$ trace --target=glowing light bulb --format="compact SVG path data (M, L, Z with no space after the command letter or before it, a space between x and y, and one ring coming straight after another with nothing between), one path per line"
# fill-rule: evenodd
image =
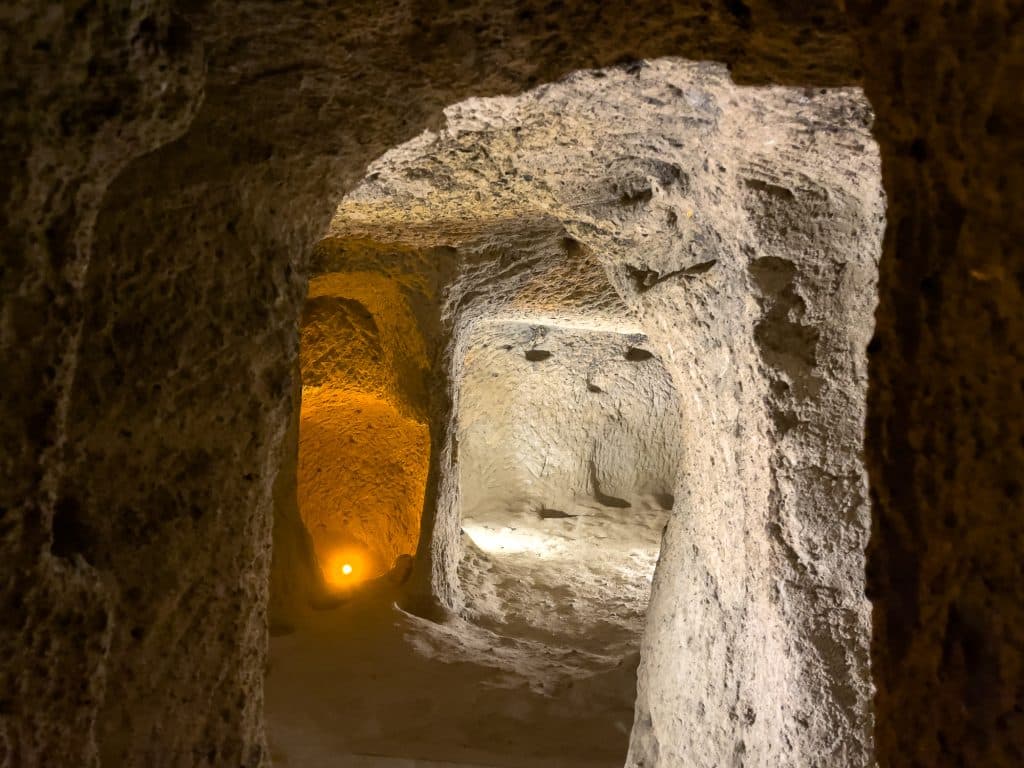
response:
M353 546L339 548L328 555L322 569L323 576L326 584L335 589L346 591L374 576L373 563L367 559L366 554Z

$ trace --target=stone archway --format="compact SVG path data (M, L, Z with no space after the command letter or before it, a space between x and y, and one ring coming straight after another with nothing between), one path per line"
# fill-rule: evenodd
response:
M884 219L878 161L869 133L870 109L856 90L749 89L735 86L719 66L666 60L610 70L582 72L514 99L472 99L447 109L445 131L427 134L384 155L338 209L330 237L445 249L452 276L441 294L442 369L449 397L437 400L436 507L428 507L413 585L458 619L484 619L482 604L502 600L480 575L487 555L486 532L475 520L517 488L519 473L534 471L525 442L503 459L507 445L483 453L508 467L490 473L463 418L486 418L487 405L463 388L477 385L472 360L504 352L479 334L503 319L524 323L529 342L505 341L510 350L521 348L529 371L551 363L553 351L535 337L604 318L612 326L630 324L661 353L671 394L659 408L686 448L673 454L679 470L658 493L679 500L668 522L646 627L629 764L662 761L717 765L741 751L748 759L803 766L817 759L866 765L871 751L868 605L863 596L868 510L862 450L867 342L871 332L875 274ZM583 484L590 495L637 508L611 462ZM557 457L559 440L526 413L517 416L547 460L565 464ZM577 428L571 408L556 427L570 444ZM494 420L516 400L511 391L494 398ZM489 626L511 626L512 598ZM634 367L653 355L638 348L622 362ZM570 404L572 394L553 378L553 397ZM537 503L565 504L540 488ZM653 379L645 379L643 399L654 403ZM614 440L628 453L628 428ZM572 471L557 484L575 488ZM648 436L642 451L656 453Z

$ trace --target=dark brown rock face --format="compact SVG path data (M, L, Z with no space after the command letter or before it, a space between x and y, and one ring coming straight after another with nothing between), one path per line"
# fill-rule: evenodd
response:
M871 357L867 445L874 504L874 527L869 552L869 592L875 604L873 658L876 686L877 747L881 763L896 766L966 765L1007 766L1024 762L1024 513L1022 507L1024 408L1024 339L1021 200L1024 195L1024 136L1012 127L1024 120L1020 86L1024 72L1020 9L1009 4L981 2L948 7L938 3L900 3L880 13L874 3L851 3L865 62L865 89L877 112L875 132L882 150L884 178L889 201L887 235L880 273L880 303Z
M849 21L828 2L445 3L164 2L126 9L115 3L15 4L0 13L2 206L0 468L0 762L1 766L259 766L268 763L260 719L273 484L288 418L308 249L369 160L436 121L441 107L470 95L518 91L580 68L664 55L727 61L740 81L834 86L862 81L875 109L889 209L877 339L872 355L868 448L875 499L871 576L875 604L878 760L883 766L1016 765L1022 761L1022 643L1021 348L1022 137L1020 12L1008 2L847 3Z

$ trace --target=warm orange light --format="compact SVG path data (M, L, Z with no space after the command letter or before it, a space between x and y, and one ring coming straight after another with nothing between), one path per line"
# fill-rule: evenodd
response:
M402 415L393 404L374 395L325 387L305 386L302 396L297 494L300 514L312 537L314 549L327 581L345 589L384 573L399 555L416 551L429 456L429 431L426 425ZM352 566L352 573L341 572L345 562Z
M352 587L377 575L373 563L364 548L351 545L347 545L334 550L322 564L323 572L325 580L329 586L335 589L346 589Z

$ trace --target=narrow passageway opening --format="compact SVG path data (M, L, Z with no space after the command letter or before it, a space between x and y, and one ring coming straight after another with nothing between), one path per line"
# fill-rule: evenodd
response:
M297 501L302 521L311 536L316 560L327 588L340 591L388 572L402 559L410 559L416 551L425 489L430 442L428 426L411 411L395 381L393 327L402 321L396 303L385 301L391 286L381 280L380 286L357 285L359 276L333 274L313 279L301 322L300 360L302 386L298 444Z
M741 88L718 65L662 60L572 76L517 97L466 100L445 110L446 125L387 152L343 200L316 254L302 332L302 402L294 426L294 467L279 474L271 616L275 619L265 705L272 756L278 765L393 765L395 760L513 768L756 764L868 766L871 753L869 610L862 586L869 516L862 450L867 365L884 210L870 108L856 89ZM305 567L318 575L307 588L285 589Z
M324 581L323 590L273 641L267 703L272 752L278 763L307 765L334 760L386 765L385 756L488 766L617 766L624 762L632 719L644 613L679 461L678 400L668 373L643 331L631 324L539 317L486 317L455 333L465 355L446 357L457 405L454 410L460 538L458 576L465 609L438 624L399 608L408 582L407 553L427 474L429 428L395 406L384 344L386 318L353 299L338 273L313 279L301 329L302 406L298 432L297 497L299 514Z

